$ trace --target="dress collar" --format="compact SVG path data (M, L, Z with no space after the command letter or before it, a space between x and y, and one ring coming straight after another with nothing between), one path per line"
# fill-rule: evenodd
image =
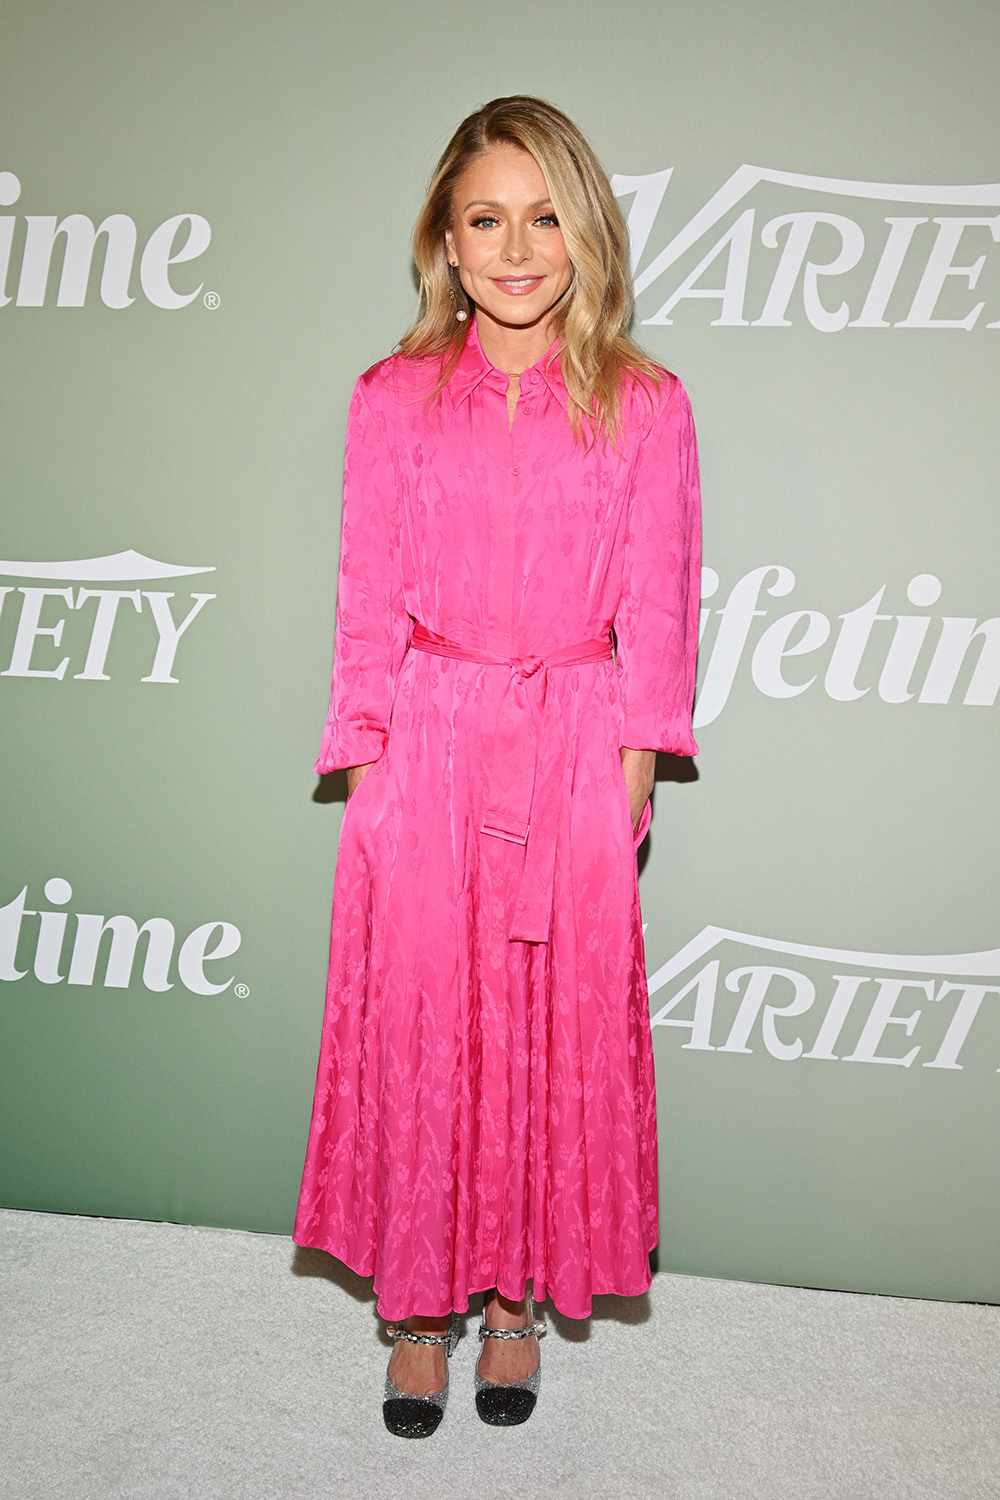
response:
M496 389L505 393L508 385L508 376L494 367L483 352L479 339L475 319L472 319L461 354L448 383L448 389L456 406L484 381L488 381ZM559 341L556 340L537 363L521 374L521 387L523 391L529 390L543 381L563 407L568 409L568 395L562 373L559 355Z

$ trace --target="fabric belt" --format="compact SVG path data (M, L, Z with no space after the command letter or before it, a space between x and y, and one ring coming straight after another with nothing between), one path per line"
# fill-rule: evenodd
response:
M487 754L485 813L480 832L524 845L525 855L509 936L511 941L548 942L552 916L555 846L567 769L565 757L553 754L552 698L548 691L549 670L612 659L610 636L587 640L540 656L504 657L452 642L416 622L410 643L411 647L443 657L510 669L498 707L493 743Z

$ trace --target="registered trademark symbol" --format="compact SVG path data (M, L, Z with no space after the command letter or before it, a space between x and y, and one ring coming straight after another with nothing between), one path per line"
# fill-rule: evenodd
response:
M244 983L237 983L234 988L234 995L239 998L246 998L250 995L250 990L248 985Z
M220 306L221 298L217 292L209 291L204 294L203 301L205 307L210 310L215 310Z

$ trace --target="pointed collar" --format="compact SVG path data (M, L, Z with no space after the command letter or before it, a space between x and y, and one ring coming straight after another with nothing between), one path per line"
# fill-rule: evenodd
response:
M456 406L484 381L488 380L496 389L505 393L508 386L508 376L494 367L483 352L479 339L475 318L470 324L462 352L448 383L448 390ZM530 390L537 382L544 382L563 407L568 408L568 396L559 359L559 341L556 340L537 363L521 374L521 390Z

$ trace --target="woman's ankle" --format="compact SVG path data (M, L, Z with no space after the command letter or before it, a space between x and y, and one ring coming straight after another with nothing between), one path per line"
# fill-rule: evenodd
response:
M401 1327L412 1333L431 1335L443 1334L448 1332L451 1324L451 1313L440 1317L426 1317L419 1315L412 1315L398 1322L396 1326Z
M526 1326L529 1316L529 1312L527 1294L517 1301L504 1297L496 1288L492 1288L484 1295L484 1318L488 1326L499 1329L516 1329Z

